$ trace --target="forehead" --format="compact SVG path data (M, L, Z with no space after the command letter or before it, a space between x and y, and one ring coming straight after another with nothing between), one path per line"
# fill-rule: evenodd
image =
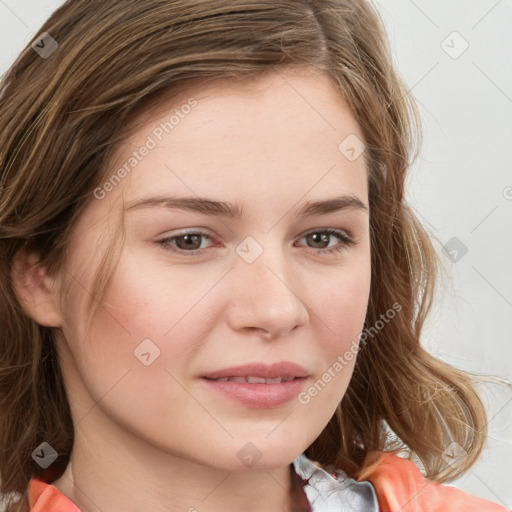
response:
M297 201L306 194L323 196L334 189L366 197L366 168L363 155L352 161L340 150L340 143L350 137L356 137L362 144L363 134L353 114L329 75L313 70L290 70L271 73L252 81L224 79L208 84L197 83L168 98L160 97L146 105L135 120L136 127L128 138L118 149L111 172L123 166L129 171L121 184L125 204L145 195L166 192L178 194L219 197L239 203L259 195ZM151 147L140 156L143 146ZM137 162L133 161L134 152L138 152Z

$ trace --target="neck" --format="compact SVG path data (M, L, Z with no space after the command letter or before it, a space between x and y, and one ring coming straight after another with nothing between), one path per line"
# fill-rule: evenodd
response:
M74 444L71 459L62 476L52 484L77 505L81 512L139 512L144 509L159 512L174 510L193 512L217 512L228 510L243 510L247 512L299 512L308 511L308 502L291 465L272 469L225 470L199 461L164 452L119 428L115 431L108 428L100 428L85 421L76 426Z

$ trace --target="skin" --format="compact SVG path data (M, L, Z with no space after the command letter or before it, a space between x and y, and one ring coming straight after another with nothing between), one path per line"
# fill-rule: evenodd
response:
M309 70L274 73L251 83L221 82L189 91L150 114L125 144L119 147L115 165L122 165L135 148L140 148L154 128L193 96L199 103L104 199L92 201L73 232L67 264L59 275L51 277L37 264L37 255L20 253L17 264L28 270L15 279L17 293L28 314L41 324L60 328L57 343L75 426L75 440L70 464L54 485L84 511L208 511L243 510L249 512L294 510L290 463L316 439L331 418L351 379L354 358L306 405L294 400L273 409L253 409L212 393L198 377L203 373L254 361L268 363L286 360L296 362L310 371L306 390L348 349L362 330L368 302L371 275L368 210L347 209L301 220L295 213L306 202L352 193L368 206L367 175L363 156L351 162L337 148L349 133L363 139L360 127L327 75ZM105 297L86 338L86 306L99 259L113 225L120 220L123 209L130 201L154 195L198 195L243 205L242 218L230 219L159 206L124 212L126 240ZM183 238L167 243L184 254L167 251L160 241L190 228L207 233L191 248L201 247L202 255L188 256ZM137 346L148 337L160 350L160 356L146 367L133 354ZM331 255L321 251L344 243L336 236L319 237L327 227L349 232L357 243ZM248 264L235 249L249 235L264 249L256 260ZM236 453L250 441L262 456L251 469L243 464ZM61 309L57 299L64 277L73 276L69 298ZM317 239L305 236L315 229Z

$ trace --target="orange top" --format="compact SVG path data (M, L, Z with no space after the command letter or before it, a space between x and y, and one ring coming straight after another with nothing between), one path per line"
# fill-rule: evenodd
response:
M375 489L379 504L380 512L511 512L505 507L475 496L460 489L435 483L425 478L417 466L411 461L400 457L392 453L383 453L378 463L363 476L364 480L370 481ZM56 468L51 467L44 474L31 479L28 492L30 508L30 512L80 512L80 509L48 481L55 480Z
M54 486L37 477L31 479L29 486L29 498L30 512L81 512L80 509Z
M381 512L510 512L506 507L475 496L461 489L436 483L425 478L414 462L391 453L382 452L382 457L376 467L363 475L364 480L369 480L375 488Z

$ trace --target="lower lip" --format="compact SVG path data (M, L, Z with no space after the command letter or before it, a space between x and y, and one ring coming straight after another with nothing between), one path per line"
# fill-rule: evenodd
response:
M265 383L254 383L227 381L222 382L204 378L202 379L212 390L248 407L264 409L274 408L291 401L299 394L308 378L304 377L285 382L265 384Z

